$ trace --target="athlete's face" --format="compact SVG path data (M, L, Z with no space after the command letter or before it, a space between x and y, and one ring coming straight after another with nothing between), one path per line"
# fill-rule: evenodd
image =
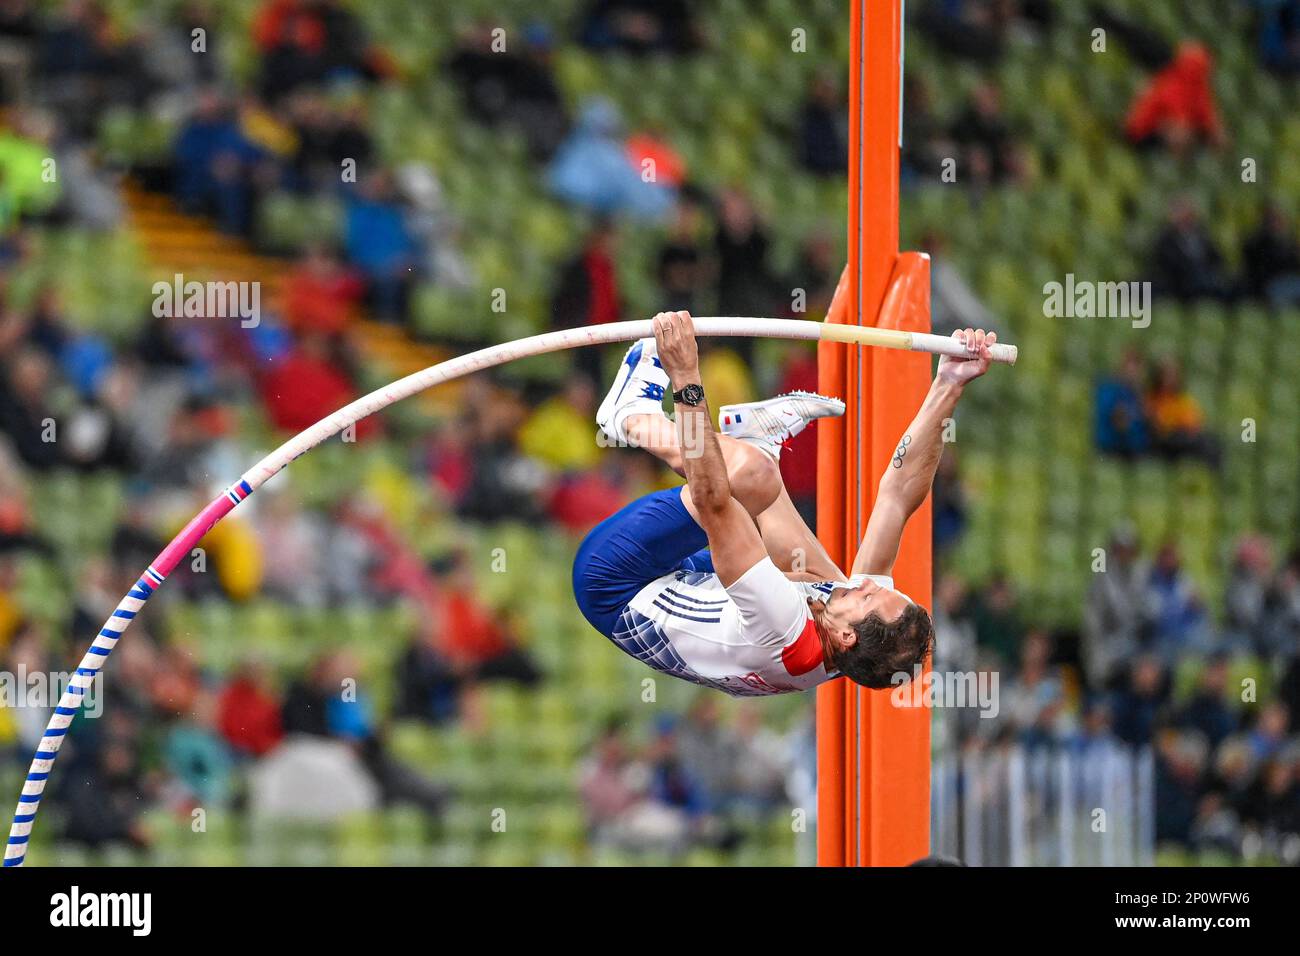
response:
M909 599L896 590L885 588L870 580L857 587L836 589L826 602L823 623L837 649L849 648L858 641L853 626L874 612L885 622L890 622L898 618L910 603Z

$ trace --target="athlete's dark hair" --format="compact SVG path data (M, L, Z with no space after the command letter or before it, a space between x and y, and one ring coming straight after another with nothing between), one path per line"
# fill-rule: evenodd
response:
M856 683L874 689L887 688L896 684L895 675L906 674L910 679L916 666L924 661L934 646L934 627L926 610L917 604L911 602L896 619L887 622L874 612L852 626L858 638L853 646L835 653L833 663L840 672Z

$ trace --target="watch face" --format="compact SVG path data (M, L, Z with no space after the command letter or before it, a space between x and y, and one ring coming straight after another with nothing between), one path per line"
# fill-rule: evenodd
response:
M697 384L691 384L684 387L681 392L682 399L686 404L695 405L699 403L703 397L703 390L701 386Z

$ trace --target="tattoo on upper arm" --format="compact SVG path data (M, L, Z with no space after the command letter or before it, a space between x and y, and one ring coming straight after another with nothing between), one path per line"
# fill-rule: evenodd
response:
M911 434L905 434L902 439L896 450L895 456L892 460L892 466L897 469L902 466L904 457L912 440Z

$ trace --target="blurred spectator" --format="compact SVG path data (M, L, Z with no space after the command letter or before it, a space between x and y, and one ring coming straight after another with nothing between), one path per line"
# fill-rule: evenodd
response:
M1144 358L1135 348L1125 350L1117 371L1097 384L1095 395L1095 439L1098 450L1127 459L1137 458L1150 450L1150 430L1144 393L1146 373Z
M825 228L818 227L803 237L799 246L799 252L794 273L789 278L787 285L792 295L788 314L798 318L807 315L822 317L827 314L842 274L839 264L839 253L835 239ZM801 291L804 295L802 311L798 308L795 299Z
M1206 432L1204 416L1200 404L1184 384L1181 367L1173 358L1166 358L1157 363L1152 376L1152 385L1147 398L1148 413L1150 417L1153 450L1167 458L1197 457L1216 468L1220 457L1217 442Z
M291 605L317 607L325 603L326 583L322 556L325 550L327 532L316 513L305 509L294 491L288 487L281 485L268 490L270 494L259 502L260 508L255 531L263 553L275 557L266 566L263 576L263 592L268 596Z
M304 677L289 688L283 704L282 721L286 733L330 738L350 744L377 785L385 803L410 803L433 817L441 813L448 795L447 789L392 758L387 749L374 716L370 697L361 688L358 681L360 670L355 660L345 652L323 654L315 660Z
M773 296L773 278L768 261L769 237L749 197L738 188L727 188L719 196L717 209L718 227L714 243L718 266L718 307L723 315L766 315Z
M187 0L172 10L168 18L156 24L147 25L137 49L145 59L144 66L151 85L167 102L180 102L192 97L199 87L219 82L221 66L224 60L219 18L211 5L201 0ZM205 54L201 56L194 55L195 31L202 30Z
M1082 709L1082 717L1078 731L1069 737L1068 744L1082 759L1099 762L1115 756L1125 748L1114 732L1111 707L1107 697L1099 695L1087 700Z
M696 779L684 762L681 746L682 724L673 718L665 718L660 722L658 735L647 749L645 756L651 772L650 794L656 801L685 816L692 840L702 845L729 847L735 846L736 837L714 800L710 787L719 783L725 778L711 770L703 782ZM687 745L693 759L702 756L718 744L717 733L709 732L709 738L698 747Z
M463 554L455 553L441 563L438 569L440 574L441 649L456 671L474 680L508 680L527 686L535 685L542 677L530 656L520 645L507 616L490 610L475 598L476 588L471 567Z
M1296 239L1293 225L1286 218L1279 206L1268 205L1258 228L1244 240L1241 251L1244 291L1255 298L1266 300L1276 308L1280 309L1300 303L1300 244Z
M803 106L800 121L799 160L804 168L818 176L842 176L846 174L848 154L846 109L832 74L820 70L814 77Z
M1238 733L1220 743L1215 753L1211 784L1217 790L1222 792L1227 803L1240 818L1248 803L1251 791L1259 769L1259 761L1244 734Z
M1238 721L1235 714L1228 706L1228 660L1225 655L1217 654L1209 658L1201 672L1195 691L1174 717L1174 722L1177 726L1196 731L1205 737L1213 749L1237 730Z
M305 429L357 397L356 390L343 360L343 341L313 331L303 335L287 354L271 364L261 377L259 391L273 425L286 432L296 433ZM374 433L377 423L372 419L365 419L354 425L356 437L362 438Z
M700 370L703 383L719 408L728 404L737 404L754 401L758 398L752 372L752 366L740 349L718 344L722 340L706 337L699 341ZM753 340L731 340L752 343Z
M1148 598L1153 616L1153 637L1159 650L1171 660L1178 654L1197 649L1205 639L1205 611L1199 596L1183 569L1179 551L1173 542L1167 541L1159 548L1148 578Z
M261 55L260 93L269 100L291 92L300 86L345 77L373 79L386 75L391 70L382 51L372 47L358 16L336 0L263 0L252 25L253 39Z
M520 450L560 472L575 472L596 467L603 457L592 426L596 408L596 393L591 379L576 373L567 380L560 392L540 404L531 413L520 430Z
M135 746L139 730L131 718L112 719L112 725L93 749L64 769L67 775L61 791L66 801L67 818L63 834L66 839L95 849L113 844L124 844L138 849L149 846L151 840L141 820L143 806L141 795L146 789L140 754Z
M636 496L628 493L625 483L626 472L636 470L628 464L637 460L637 456L620 455L617 462L608 462L593 470L573 473L560 479L554 486L547 505L548 516L558 525L574 534L582 534L622 508Z
M238 666L221 692L218 702L217 724L224 738L237 754L254 757L263 756L275 748L283 737L279 700L271 688L266 668L256 662L246 662Z
M551 302L551 320L553 328L569 328L581 325L596 325L619 321L622 317L623 304L615 257L617 250L617 230L613 221L601 218L593 224L577 254L561 268ZM603 381L600 349L589 348L575 351L574 362L579 371L593 381Z
M789 763L786 740L765 724L762 705L755 700L743 701L736 715L734 731L738 753L734 782L736 801L740 806L760 812L772 809L783 801Z
M41 76L54 81L50 85L54 95L53 105L81 132L91 129L93 113L107 106L125 88L125 82L133 72L134 62L102 3L75 0L59 5L40 30L35 65Z
M672 207L677 193L667 182L643 178L642 170L632 164L621 130L621 120L616 109L607 99L589 99L582 105L576 126L560 146L547 171L547 181L550 191L563 201L600 215L624 214L640 219L662 219Z
M549 477L542 466L519 451L516 437L528 411L518 395L505 389L497 388L487 393L480 405L474 409L470 422L468 476L457 504L458 513L464 517L486 522L508 520L539 521L543 514L541 499Z
M665 53L678 54L689 52L697 46L696 28L686 0L590 0L580 21L578 36L584 45L596 50L616 49L635 54Z
M56 393L52 364L46 356L32 349L27 349L11 355L0 369L0 431L7 435L19 457L31 468L41 470L52 468L61 462L63 446L56 441L58 421L49 398Z
M210 215L229 233L247 235L253 220L254 185L252 181L254 170L265 158L265 152L246 137L234 112L217 90L209 88L199 93L191 116L174 144L175 182L176 195L183 209L193 214Z
M1300 833L1300 778L1297 774L1297 764L1294 757L1289 760L1279 759L1269 762L1260 773L1258 791L1253 807L1254 817L1263 827L1283 848L1283 861L1294 865L1299 855L1295 849L1295 836Z
M712 812L726 810L733 795L741 757L739 743L732 730L723 723L720 706L714 694L698 694L674 733L675 750L682 772L695 788L701 809Z
M1179 153L1198 141L1222 146L1226 139L1219 117L1211 84L1212 56L1203 44L1188 41L1180 44L1172 62L1153 77L1148 86L1139 93L1125 121L1125 131L1130 141L1139 146L1160 145Z
M1271 70L1281 76L1293 76L1300 72L1300 0L1254 0L1258 18L1258 47L1261 61Z
M1201 298L1230 298L1232 285L1224 270L1222 256L1195 206L1187 197L1180 197L1171 204L1166 226L1156 238L1152 254L1153 283L1155 292L1186 301Z
M1157 742L1156 771L1156 842L1170 841L1185 844L1189 842L1195 821L1208 753L1206 742L1197 733L1169 731L1161 732Z
M343 331L349 323L363 291L361 280L340 264L332 252L324 244L314 243L307 248L300 262L286 280L284 290L284 315L286 326L296 333L312 331L333 335Z
M557 328L568 328L580 324L588 325L603 324L621 320L621 300L614 256L616 251L617 230L613 220L601 219L593 223L579 252L561 271L558 286L552 301L552 321Z
M1279 654L1289 656L1296 655L1300 644L1300 550L1293 550L1277 573L1266 603L1265 624L1259 635L1260 650L1270 656ZM1300 712L1296 707L1292 712Z
M975 89L968 104L951 126L950 135L961 151L961 179L980 185L1018 179L1022 175L1023 165L1018 144L1013 137L1003 112L1000 89L992 83L983 83Z
M436 725L450 720L457 716L462 677L443 651L441 623L435 618L422 624L411 642L396 663L394 676L398 691L395 715L423 720Z
M701 238L705 227L702 212L698 203L684 195L675 207L667 236L659 251L656 271L659 284L657 305L666 310L683 310L699 314L707 280L707 266L701 246Z
M474 287L475 277L473 269L460 248L462 224L452 209L441 180L427 163L407 162L398 167L395 176L399 192L405 205L405 222L411 238L420 251L415 271L425 281L452 292L463 292Z
M1262 706L1257 713L1253 728L1248 733L1248 741L1257 759L1270 760L1278 756L1285 744L1290 720L1289 713L1284 703L1273 701Z
M43 175L46 157L53 151L50 142L53 130L49 121L29 110L13 110L0 133L0 226L5 226L19 217L47 215L61 196L59 182L47 183Z
M1271 585L1271 556L1267 540L1257 535L1245 535L1237 543L1225 588L1224 601L1224 625L1234 642L1249 647L1262 637L1260 631L1264 625L1265 611Z
M1114 727L1116 736L1127 744L1139 746L1151 743L1157 726L1157 719L1164 705L1168 692L1167 676L1158 658L1151 655L1144 655L1131 660L1126 685L1116 694L1114 706Z
M960 577L951 573L944 573L937 581L934 591L933 619L936 636L933 666L937 670L955 672L975 671L977 663L977 644L976 629L967 611L968 597L966 586Z
M1052 644L1045 631L1033 630L1026 633L1020 648L1019 668L1014 680L1005 688L1000 715L1013 727L1019 741L1030 748L1055 742L1064 732L1065 702L1063 686L1059 677L1051 666Z
M544 161L551 157L567 129L568 119L564 102L554 78L551 58L552 38L547 27L539 23L530 24L523 31L522 52L518 52L508 31L503 46L496 46L495 30L501 29L491 22L485 21L475 24L461 34L447 69L463 90L471 116L488 126L513 125L523 133L533 160Z
M932 531L934 548L937 555L942 556L952 548L965 530L967 505L960 478L958 458L951 449L941 457L935 476L932 492Z
M368 303L379 316L392 320L404 320L408 314L409 300L419 249L407 225L405 212L395 194L391 176L385 172L375 172L364 177L359 190L351 195L346 209L345 246L349 261L359 269L366 278Z
M579 787L591 840L598 846L611 846L635 851L655 849L674 852L684 847L689 833L689 823L686 814L653 798L650 793L650 768L633 754L624 738L618 721L611 721L605 728L579 771Z
M650 126L628 136L625 146L630 163L646 181L665 184L675 189L682 188L687 178L687 168L685 159L673 145L667 131L659 126Z
M992 0L944 0L944 2L921 5L914 18L918 27L926 34L946 53L981 63L993 63L1000 59L1003 53L1006 34L1014 19L1015 5Z
M1006 665L1018 660L1024 631L1017 600L1011 582L1003 572L995 572L992 578L972 595L969 607L970 616L974 624L979 646L992 653Z
M338 184L343 163L349 159L359 168L368 168L373 160L375 147L366 120L364 101L354 96L341 105L336 105L321 91L311 88L302 88L289 96L285 105L286 121L294 139L292 150L286 150L285 160L287 168L286 184L304 193L320 190L331 190Z
M187 810L194 807L209 809L224 808L231 803L235 784L233 759L225 742L216 729L217 705L215 695L205 689L196 695L193 710L185 719L175 722L168 731L164 745L164 759L179 788L176 797Z

